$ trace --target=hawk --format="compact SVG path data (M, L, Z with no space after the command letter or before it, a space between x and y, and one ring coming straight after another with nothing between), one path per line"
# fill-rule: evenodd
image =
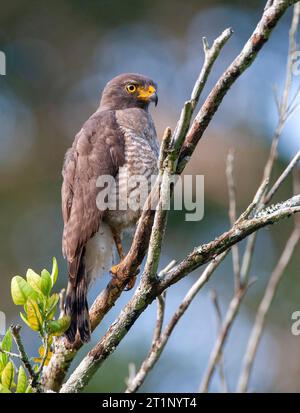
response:
M72 146L66 153L63 166L62 207L64 226L62 244L63 252L68 264L68 283L65 306L65 311L71 318L71 324L65 335L69 342L74 342L78 333L82 343L90 340L90 325L87 300L87 293L92 281L110 269L112 265L114 246L117 250L121 261L124 257L121 241L123 232L135 226L141 214L141 209L121 208L111 209L97 207L97 197L101 191L107 190L107 187L96 186L99 177L110 176L116 179L117 189L114 193L117 199L130 194L126 184L131 176L142 175L150 182L151 176L156 175L159 146L154 124L148 110L150 102L157 104L157 85L149 78L139 74L128 73L119 75L107 83L103 91L98 109L84 124L82 128L76 136ZM114 274L114 266L110 271Z

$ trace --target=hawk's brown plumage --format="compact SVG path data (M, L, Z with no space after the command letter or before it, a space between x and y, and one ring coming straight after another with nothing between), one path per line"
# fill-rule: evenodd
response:
M63 239L63 252L68 262L69 281L66 299L66 313L71 316L71 325L66 334L70 342L74 341L77 329L82 341L87 341L90 336L90 330L86 294L90 282L105 271L112 253L112 234L118 233L120 236L122 231L136 223L140 213L135 211L118 211L99 210L95 202L100 189L96 187L96 182L99 177L105 175L113 176L121 183L131 175L142 174L150 178L150 175L156 173L158 152L158 145L155 129L148 108L150 101L156 101L156 86L152 80L138 74L125 74L112 79L105 87L98 110L89 118L75 138L73 145L66 153L63 170L62 207L64 224Z

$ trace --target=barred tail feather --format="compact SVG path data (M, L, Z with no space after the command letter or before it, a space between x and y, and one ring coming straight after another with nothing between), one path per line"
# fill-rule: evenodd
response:
M82 342L89 342L91 333L90 330L90 324L88 307L87 300L87 289L88 289L85 265L85 253L83 250L77 270L76 281L74 284L69 280L66 294L65 313L71 317L71 323L69 329L64 333L70 343L74 343L78 331L80 338ZM70 272L70 265L69 270Z
M89 314L87 300L87 287L85 278L82 278L78 284L76 293L77 309L77 326L82 343L83 342L88 342L90 339L91 332Z
M71 323L68 329L65 333L65 335L70 343L74 343L77 331L77 308L76 291L76 287L74 287L70 281L68 283L66 295L65 306L65 311L66 315L69 315L71 319Z

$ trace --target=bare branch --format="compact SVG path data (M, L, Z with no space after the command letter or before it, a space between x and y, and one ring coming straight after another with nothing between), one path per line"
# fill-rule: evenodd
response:
M165 290L162 294L157 297L157 319L152 342L152 346L154 346L159 339L161 335L163 325L165 309L165 304L166 292Z
M213 273L226 256L229 250L218 257L208 265L197 281L193 285L188 292L162 334L152 347L150 352L144 361L135 377L130 383L126 389L126 393L132 393L137 391L143 383L146 377L158 360L165 346L175 327L180 319L188 308L192 301L199 291L209 279Z
M19 354L14 353L9 351L4 350L0 348L0 353L8 355L9 357L18 358L16 359L21 359L21 355Z
M255 247L257 232L253 232L247 240L245 251L243 257L241 269L241 277L242 283L247 283L247 282L249 278L249 272L251 267L252 259Z
M194 110L196 108L200 96L204 88L213 65L215 61L219 55L223 47L228 40L231 36L233 32L231 28L227 28L217 39L215 39L211 47L209 47L207 40L204 36L203 41L203 47L205 55L205 60L202 68L198 78L193 89L191 96L192 106Z
M229 333L231 327L240 307L241 302L247 290L247 286L243 285L234 295L234 296L230 303L222 328L210 357L208 366L206 372L199 388L199 392L203 393L208 391L210 381L217 365L222 355L222 350L227 337Z
M281 256L270 278L263 297L257 312L254 325L251 333L243 363L243 368L239 379L237 391L240 392L246 392L248 387L248 383L254 360L261 337L265 321L266 315L270 307L277 289L280 281L298 243L300 238L300 232L298 228L295 228L288 240Z
M259 51L268 39L271 32L283 14L289 6L297 1L281 0L274 0L269 7L265 8L262 16L256 28L238 56L234 60L221 76L205 101L195 119L185 140L181 153L179 161L178 171L181 172L185 166L215 113L220 105L224 97L232 85L237 79L251 64L255 59Z
M149 283L144 276L137 290L134 295L105 335L88 354L81 362L65 384L64 384L60 392L76 392L81 391L106 358L113 352L119 343L128 332L135 321L153 300L167 288L200 266L209 262L228 249L233 245L259 229L275 223L300 211L300 195L292 198L280 204L273 205L272 209L262 210L257 217L256 215L251 219L243 221L229 230L213 241L197 248L169 272L165 276L159 283Z
M27 370L29 374L30 378L31 386L37 390L38 392L42 392L41 391L40 385L38 380L39 378L38 374L35 373L32 367L28 357L21 339L20 332L21 328L20 324L15 326L13 324L10 328L13 337L19 352L20 358L24 366Z
M270 180L274 164L277 154L277 148L281 134L286 122L287 122L290 109L288 102L290 93L292 78L292 74L293 54L296 49L296 33L299 22L300 4L298 3L294 5L293 17L289 34L289 49L287 63L285 83L281 99L279 99L277 89L274 89L276 106L277 106L279 119L274 135L269 156L264 169L261 187L263 191L259 197L259 201L255 207L262 208L270 202L275 193L283 182L290 171L288 171L286 176L282 176L282 180L274 185L267 195L266 194L267 187ZM243 257L241 269L241 278L243 282L247 282L250 269L256 241L256 233L255 233L249 237ZM266 6L265 10L271 6L274 2L268 2ZM291 106L299 91L297 91L290 104ZM265 188L264 187L264 182L266 183Z
M228 231L224 233L213 241L207 244L202 245L197 248L169 272L161 282L161 286L166 288L173 284L195 269L211 260L211 255L212 251L215 256L221 253L254 232L263 227L278 222L278 221L300 211L300 195L297 195L282 203L279 203L257 213L253 218L237 223Z
M246 209L241 215L236 222L240 222L249 217L251 213L252 213L259 208L258 207L261 202L261 201L269 182L269 178L265 178L267 179L263 180L256 193L252 201Z
M136 375L136 367L134 363L129 363L128 368L128 376L125 380L125 382L126 386L130 386L131 383L134 379Z
M283 172L269 191L264 200L265 204L269 203L271 199L285 180L289 175L292 171L295 166L296 166L300 159L300 150L299 150L290 162Z
M217 294L215 290L211 290L211 297L215 310L217 316L218 328L218 332L221 331L222 327L222 317L221 310ZM219 371L220 379L223 390L223 392L227 393L228 391L228 385L226 379L224 365L224 356L223 352L221 352L219 360Z
M46 362L48 356L49 350L49 338L47 334L43 340L44 353L38 369L36 374L38 378L39 377L42 372Z
M234 155L232 150L228 154L227 158L226 173L228 190L229 202L229 217L231 225L234 225L237 219L236 193L236 189L234 177ZM237 244L232 247L232 256L235 286L236 291L240 286L240 269L239 250Z

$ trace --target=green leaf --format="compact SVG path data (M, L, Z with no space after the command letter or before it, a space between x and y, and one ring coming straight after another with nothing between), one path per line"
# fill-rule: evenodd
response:
M7 362L4 363L1 357L0 362L0 377L1 375L1 374L4 368L7 363ZM1 353L2 356L5 354Z
M43 294L47 296L49 295L52 287L52 282L50 274L46 269L44 269L41 274L41 289Z
M0 353L0 371L1 373L7 363L9 359L9 356L8 355L4 353Z
M42 282L41 278L36 272L31 269L28 269L26 274L26 278L29 285L35 290L40 293L42 292L41 287Z
M5 387L1 384L0 385L0 393L11 393L9 389Z
M42 315L41 315L39 307L36 301L29 299L28 298L27 305L27 324L35 331L40 331L42 328L43 322ZM23 321L25 321L22 316Z
M21 277L19 276L14 276L11 282L11 293L14 304L19 305L24 305L29 297L35 299L37 298L37 294L35 290Z
M3 370L1 374L1 381L2 385L8 389L10 389L11 386L13 382L14 374L14 367L12 362L10 361L9 361Z
M22 313L20 311L20 315L21 319L25 322L24 323L28 325L28 327L30 327L31 329L31 327L28 321L26 316Z
M25 393L32 393L35 391L33 389L29 384L26 389Z
M52 286L56 283L58 275L58 268L57 261L55 257L53 257L53 261L52 270L51 274Z
M4 350L10 352L12 349L12 336L11 331L12 330L8 329L4 337L3 338L1 345L2 350Z
M21 365L18 372L18 379L17 384L16 393L25 393L27 388L27 377L24 369Z
M48 326L48 330L50 334L57 336L62 334L67 330L70 325L70 321L71 321L69 316L63 316L63 317L57 320L53 321L49 321Z
M12 348L12 337L10 329L8 329L1 343L1 349L10 352ZM2 371L8 362L9 358L8 354L0 353L0 371Z
M59 300L59 294L55 293L50 296L47 302L47 319L50 320L54 317L55 313L56 313L57 307L56 307Z

